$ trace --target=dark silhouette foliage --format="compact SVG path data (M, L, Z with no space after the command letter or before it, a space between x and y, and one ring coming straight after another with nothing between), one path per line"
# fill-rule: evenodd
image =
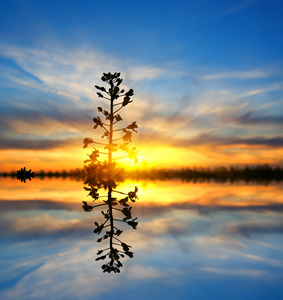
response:
M100 211L104 219L103 223L94 222L95 227L94 233L98 235L103 234L97 240L99 243L106 240L109 240L109 247L97 252L97 261L108 258L110 261L102 265L103 272L115 272L119 273L122 266L120 259L126 256L133 258L133 253L131 250L131 246L121 241L120 236L123 231L117 228L116 223L121 222L136 229L138 222L132 216L132 207L129 205L137 199L138 188L134 186L134 190L127 193L116 190L119 181L122 180L122 171L117 165L115 160L126 157L132 159L137 162L137 151L135 147L130 148L129 144L132 142L132 134L138 127L136 121L125 127L114 129L115 125L123 120L118 111L132 102L131 97L135 94L132 89L126 92L119 87L123 80L120 77L120 73L103 73L101 80L110 86L106 88L98 86L94 86L100 91L96 93L100 97L110 102L110 112L98 106L98 112L102 115L102 119L98 116L93 119L94 125L94 129L103 129L102 139L108 141L105 143L95 141L91 138L85 138L83 142L83 148L87 148L91 144L99 145L102 150L94 147L87 160L84 160L86 173L85 187L84 188L92 198L92 202L101 200L103 202L96 205L91 205L84 201L82 207L87 212L91 212L95 207L105 206L108 208L104 211ZM117 157L113 157L113 152L124 151L125 155ZM99 192L100 189L104 189L107 194L101 196ZM114 196L113 193L123 195L122 200ZM106 155L108 159L103 161L99 160L101 156Z
M28 178L31 182L31 178L34 178L34 172L31 172L31 168L28 172L25 167L17 171L17 179L20 180L25 183Z

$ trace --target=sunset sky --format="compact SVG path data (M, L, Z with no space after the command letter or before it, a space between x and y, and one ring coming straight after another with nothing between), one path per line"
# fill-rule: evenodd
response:
M0 159L1 171L13 171L25 166L34 170L47 169L61 170L81 167L88 151L83 148L83 138L88 137L99 140L103 132L93 130L93 118L98 115L97 106L107 107L108 103L97 98L95 85L101 85L102 72L121 72L124 87L135 89L134 102L120 111L126 126L136 121L139 126L138 134L134 135L133 142L138 149L139 166L158 167L209 166L247 164L283 164L283 21L282 16L283 2L279 0L245 0L226 1L222 0L164 1L52 1L10 1L0 2L0 95L1 127ZM127 165L134 166L133 162L124 160Z

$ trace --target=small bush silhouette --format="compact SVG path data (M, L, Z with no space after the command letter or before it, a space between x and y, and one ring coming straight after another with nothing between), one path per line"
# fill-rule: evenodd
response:
M28 172L25 167L17 171L17 179L20 180L25 183L28 178L31 182L31 178L34 178L34 172L31 172L31 168Z
M137 151L135 147L130 148L129 145L132 141L132 135L138 127L135 121L125 127L114 129L114 126L122 120L121 115L117 112L132 102L131 97L135 92L131 89L126 92L119 87L123 80L120 77L120 73L103 73L101 80L110 86L109 88L94 86L100 91L96 93L100 97L110 102L110 111L105 110L100 106L97 111L103 115L102 119L98 116L93 119L94 123L94 129L99 128L103 130L103 134L101 138L109 141L106 143L98 142L90 138L85 138L83 148L87 148L91 144L95 144L105 148L101 150L94 147L88 159L84 161L87 175L84 188L92 198L92 202L97 201L104 198L100 204L94 205L90 205L85 201L83 201L83 208L87 213L100 206L106 206L107 210L101 212L105 220L101 224L94 222L95 226L94 233L98 235L104 231L104 235L97 239L98 243L109 239L109 247L98 251L96 260L103 260L108 257L110 261L102 266L103 272L120 272L121 263L120 258L127 256L131 258L134 256L130 246L120 240L119 238L123 231L117 228L115 224L119 222L125 223L134 229L138 226L137 218L132 218L132 208L129 204L137 199L138 188L136 186L133 191L126 193L116 190L117 184L121 178L122 174L115 161L121 158L128 157L137 162ZM124 151L125 155L118 157L113 157L113 152ZM107 191L107 195L100 196L98 192L102 188ZM122 200L112 196L113 193L123 195ZM108 160L100 161L100 155L106 155ZM114 216L114 212L120 215L120 218Z

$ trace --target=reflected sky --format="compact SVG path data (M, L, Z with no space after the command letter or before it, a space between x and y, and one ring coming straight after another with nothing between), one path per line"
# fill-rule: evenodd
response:
M118 190L125 191L131 190L136 184L139 188L139 199L133 206L134 216L138 216L139 224L137 231L124 226L123 240L133 246L134 259L124 259L121 274L102 274L101 261L95 262L97 250L102 246L96 242L93 221L103 219L99 210L89 213L83 211L81 201L87 199L81 182L58 179L35 179L25 184L10 178L1 179L0 196L1 229L0 266L0 299L105 299L206 299L280 299L283 295L282 281L283 277L283 227L282 214L283 210L282 185L270 185L266 186L241 184L185 183L178 181L141 181L137 182L124 181Z

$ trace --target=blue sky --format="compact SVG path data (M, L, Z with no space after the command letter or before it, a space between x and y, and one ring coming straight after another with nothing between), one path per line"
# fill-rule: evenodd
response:
M17 1L1 2L1 41L14 44L35 47L56 47L58 43L69 48L80 48L88 46L104 53L136 61L140 63L165 63L182 60L187 68L193 66L209 68L214 67L218 68L231 67L235 70L245 68L256 68L282 61L282 43L281 32L282 28L281 13L282 5L281 1L255 1L248 1L189 1L108 1L106 6L105 1L28 1Z
M282 128L283 118L282 33L283 25L281 15L283 5L281 1L252 0L248 1L118 1L59 1L1 1L0 8L0 105L4 117L1 121L2 163L6 169L14 167L7 151L22 149L20 163L28 161L35 149L40 162L48 160L58 164L58 158L50 158L45 151L79 147L83 137L91 135L92 118L96 115L95 107L100 104L93 86L99 83L102 72L121 72L126 86L135 89L136 100L125 114L126 119L134 116L141 129L135 141L145 147L141 159L153 164L164 164L164 159L151 158L149 149L162 147L167 154L178 155L181 162L188 159L187 164L220 164L233 155L232 163L282 163L283 143ZM67 163L69 158L65 154L59 158Z

